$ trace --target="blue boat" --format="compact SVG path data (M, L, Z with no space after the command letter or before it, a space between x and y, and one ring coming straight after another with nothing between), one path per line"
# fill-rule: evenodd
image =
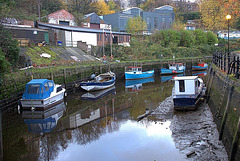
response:
M21 100L20 100L22 108L24 109L43 110L50 107L55 105L63 101L64 95L66 90L59 85L55 84L52 80L44 79L34 79L32 80L26 84L26 87Z
M81 88L87 91L92 91L105 89L111 87L115 84L116 77L115 73L114 73L110 71L109 72L101 74L100 74L97 76L92 79L94 80L90 80L86 81L80 83Z
M199 62L197 66L192 66L192 70L194 71L207 70L208 66L208 64L203 62L200 62L200 64Z
M62 117L65 110L66 110L66 106L64 102L62 102L46 110L41 111L23 110L22 115L22 119L23 117L24 121L28 128L29 132L34 133L46 133L50 132L56 127L58 120Z
M159 74L164 75L169 75L183 73L185 70L185 66L181 63L171 63L173 64L169 64L169 69L163 68L161 68L161 73Z
M177 110L195 110L202 100L204 100L203 97L205 95L206 87L204 87L204 84L202 79L197 76L184 76L182 77L176 77L174 78L175 84L172 91L172 95L174 104L174 109Z
M154 77L150 77L150 78L141 79L131 80L126 80L125 85L126 90L129 91L138 91L142 89L142 84L145 83L154 82Z
M153 76L154 74L154 70L153 70L142 72L142 67L128 67L128 69L129 70L125 71L125 78L126 80L139 79L149 78Z

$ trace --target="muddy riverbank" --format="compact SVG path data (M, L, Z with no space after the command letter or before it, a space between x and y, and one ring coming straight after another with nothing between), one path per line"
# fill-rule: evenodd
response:
M185 155L187 160L199 160L203 161L210 160L222 160L220 161L228 160L228 156L226 151L221 141L219 141L219 134L216 127L216 124L214 123L212 114L208 106L205 102L198 107L196 111L180 112L175 112L173 108L173 102L171 97L169 97L159 105L159 106L149 117L153 116L159 119L170 119L171 123L170 128L172 132L172 137L174 141L176 148L179 149L180 153Z

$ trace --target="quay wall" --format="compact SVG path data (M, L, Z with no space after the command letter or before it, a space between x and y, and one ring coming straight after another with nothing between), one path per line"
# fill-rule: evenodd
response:
M223 72L220 71L217 67L213 65L213 67L209 69L208 73L207 82L207 102L213 114L214 120L217 125L219 133L219 138L223 143L227 151L230 161L236 161L240 160L240 134L239 136L240 129L240 125L239 127L240 121L240 81L236 79L232 76L228 76Z
M66 88L68 92L75 90L79 85L80 82L89 78L90 75L94 73L101 73L106 72L111 70L112 72L116 73L118 79L124 79L124 75L125 67L137 65L138 66L142 66L144 71L155 69L155 75L160 75L160 68L167 68L169 63L173 63L173 60L156 60L154 61L145 61L136 63L135 61L129 62L119 62L101 63L93 65L89 64L88 66L79 64L79 66L70 68L56 70L52 71L51 67L44 68L43 72L38 72L34 70L30 71L31 70L26 70L25 74L19 78L13 77L9 79L3 79L2 84L0 87L1 94L0 95L0 110L4 111L11 107L16 106L23 93L26 83L30 81L32 78L37 79L49 79L53 80L57 84L62 84ZM196 63L204 58L193 58L191 59L178 59L174 60L175 63L180 62L185 64L187 69L191 68L192 64Z

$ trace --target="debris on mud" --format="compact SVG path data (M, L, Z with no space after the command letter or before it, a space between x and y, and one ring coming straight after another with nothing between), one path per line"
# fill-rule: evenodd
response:
M174 141L176 148L180 150L180 152L186 156L186 160L198 160L202 161L209 160L222 160L220 161L229 160L225 149L221 141L219 141L219 134L216 125L213 120L212 114L208 106L205 102L200 105L195 111L179 112L174 111L172 97L169 97L159 105L159 107L151 114L160 119L167 119L171 121L170 128L172 132L172 137Z

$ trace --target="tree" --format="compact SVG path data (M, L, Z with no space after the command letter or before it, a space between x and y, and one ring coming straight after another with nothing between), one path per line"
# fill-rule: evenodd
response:
M108 5L106 4L104 0L100 0L96 2L92 2L90 5L90 9L95 12L96 12L97 15L103 15L115 13L115 12L114 10L110 10Z
M1 49L0 47L0 77L2 73L6 72L9 66L9 63L6 61L5 56Z
M70 11L72 13L78 12L77 13L87 14L91 12L90 9L91 0L69 0L67 1L68 11Z
M199 6L200 10L202 23L205 27L205 29L212 31L217 31L225 28L226 26L226 21L225 16L226 16L224 12L225 11L223 6L218 2L220 1L212 0L200 0Z
M150 11L154 9L155 8L155 4L154 0L147 0L146 2L140 5L140 8L145 11Z
M141 35L143 34L143 30L144 32L147 28L147 25L144 19L143 21L142 19L139 15L138 17L135 17L128 19L126 29L127 32L132 34L133 35Z
M0 26L0 47L2 50L7 61L10 62L13 67L16 66L19 56L19 52L18 41L12 38L12 36L10 32L1 25Z
M116 12L120 11L120 6L116 4L113 0L109 0L111 1L108 1L108 5L110 10L114 10Z

